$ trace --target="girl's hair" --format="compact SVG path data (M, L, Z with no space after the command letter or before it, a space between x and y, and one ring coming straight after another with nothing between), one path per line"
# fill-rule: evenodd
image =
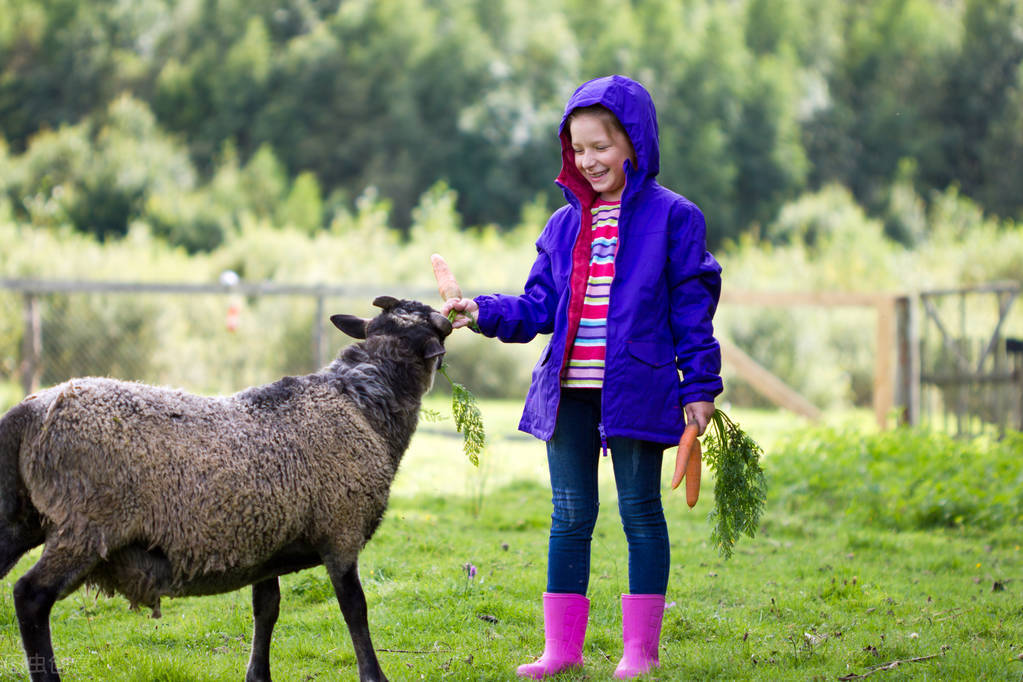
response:
M603 121L609 130L615 130L624 135L631 145L631 139L622 124L614 114L604 106L599 104L594 104L588 106L575 108L568 115L565 120L564 129L571 142L571 123L578 115L594 115Z

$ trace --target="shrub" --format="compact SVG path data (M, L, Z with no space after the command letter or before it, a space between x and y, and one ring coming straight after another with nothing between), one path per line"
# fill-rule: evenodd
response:
M800 433L775 449L772 459L783 461L784 466L767 466L774 502L791 511L822 517L841 515L863 524L896 529L923 529L937 527L966 527L988 529L1018 525L1023 519L1023 453L1023 433L1012 432L1000 440L959 440L938 431L904 428L869 435L858 431L816 427Z

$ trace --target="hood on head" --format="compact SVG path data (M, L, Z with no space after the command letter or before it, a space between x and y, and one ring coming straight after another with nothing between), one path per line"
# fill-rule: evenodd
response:
M591 80L579 86L568 101L559 127L563 164L557 180L578 195L593 196L593 191L575 166L574 155L565 125L568 115L576 108L599 104L610 110L620 121L627 132L636 154L637 168L631 170L628 176L641 178L656 176L659 170L658 126L654 104L647 90L639 83L624 76L612 75Z

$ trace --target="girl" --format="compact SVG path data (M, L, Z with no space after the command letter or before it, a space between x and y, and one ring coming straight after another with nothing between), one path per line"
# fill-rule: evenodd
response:
M518 668L518 675L538 679L582 663L582 649L589 608L587 597L591 538L598 511L597 470L600 454L611 454L622 521L628 542L629 594L622 595L624 653L614 675L631 678L659 665L658 648L669 570L669 541L659 493L663 449L678 442L687 421L697 423L702 434L714 410L714 398L722 389L719 346L713 336L712 320L720 293L720 267L706 249L704 216L693 203L654 181L659 168L658 129L652 98L639 83L619 75L583 83L569 99L560 128L563 165L557 180L569 202L552 215L536 244L538 253L521 296L493 295L447 300L441 312L460 311L455 328L475 323L482 334L508 342L528 342L538 334L552 334L534 370L519 428L546 441L553 500L544 609L545 649L541 659Z

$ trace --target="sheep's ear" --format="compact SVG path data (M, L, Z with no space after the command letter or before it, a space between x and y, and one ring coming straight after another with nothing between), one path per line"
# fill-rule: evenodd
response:
M427 341L424 351L424 358L431 359L439 356L443 356L445 352L443 345L436 338L432 338Z
M397 306L401 302L397 298L390 296L383 295L378 297L373 301L373 305L387 311Z
M444 336L449 335L452 331L452 325L448 318L437 312L432 312L430 315L430 320L434 327Z
M335 314L330 317L331 322L341 331L350 336L357 339L367 339L367 326L370 321L353 315L341 314Z

